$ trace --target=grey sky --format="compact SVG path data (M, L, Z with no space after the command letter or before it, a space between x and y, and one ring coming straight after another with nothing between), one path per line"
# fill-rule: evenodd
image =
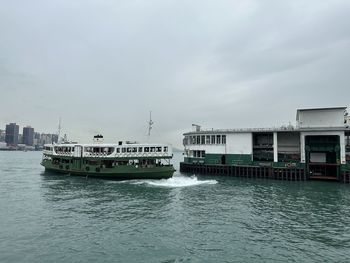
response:
M67 0L37 1L0 0L0 129L8 122L17 122L22 126L30 124L38 131L56 132L59 116L63 119L64 132L72 139L87 143L96 132L103 133L109 142L119 139L132 139L143 141L146 133L149 110L152 110L154 122L153 141L168 142L181 147L182 133L191 129L191 123L197 123L209 128L263 127L294 123L296 108L336 106L348 106L350 95L350 0L306 1L257 0L227 1L163 1Z

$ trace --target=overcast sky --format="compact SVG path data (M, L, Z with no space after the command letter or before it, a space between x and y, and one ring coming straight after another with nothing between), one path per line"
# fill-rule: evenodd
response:
M339 106L350 106L350 0L285 0L229 0L225 1L153 0L40 0L0 0L0 128L4 128L7 122L17 122L22 130L23 125L31 125L36 131L57 132L58 118L62 117L63 132L74 140L88 143L95 133L102 133L108 142L124 139L143 141L147 132L147 123L151 109L154 123L153 141L170 143L180 148L182 141L182 133L191 130L191 123L200 124L206 128L267 127L295 123L296 108Z

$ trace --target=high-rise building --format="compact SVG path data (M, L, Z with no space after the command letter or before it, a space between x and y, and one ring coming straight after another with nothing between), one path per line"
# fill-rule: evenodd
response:
M19 128L19 126L15 124L17 123L11 123L7 125L6 126L6 130L5 141L8 145L17 146L18 142Z
M29 126L23 128L23 144L30 146L33 146L34 144L34 128L33 128Z
M39 132L34 132L34 139L40 140L41 136Z
M42 146L45 144L57 143L58 141L58 135L56 134L47 134L44 133L40 134L40 139L37 140L38 144Z
M58 134L52 134L52 138L51 136L52 140L52 143L58 143Z
M4 142L5 140L5 133L6 135L5 130L1 130L0 128L0 142Z

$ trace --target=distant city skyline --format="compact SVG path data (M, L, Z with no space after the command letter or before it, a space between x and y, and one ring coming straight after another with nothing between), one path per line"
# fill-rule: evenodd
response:
M18 123L12 122L5 125L5 129L0 128L0 148L19 149L24 146L35 149L41 149L44 144L49 144L54 142L58 142L58 134L53 134L42 132L35 132L34 128L28 125L22 127L22 133L19 132L21 127Z

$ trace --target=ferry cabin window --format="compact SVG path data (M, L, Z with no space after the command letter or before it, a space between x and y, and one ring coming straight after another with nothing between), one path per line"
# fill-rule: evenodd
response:
M222 144L226 144L226 135L222 135Z
M131 147L128 147L127 150L128 153L132 152L131 151Z
M191 144L196 144L196 136L191 136Z
M215 135L211 135L211 144L215 144Z
M197 151L193 151L193 157L198 158L204 158L205 156L205 151L199 151L195 150Z
M150 147L150 151L153 152L155 152L155 147Z
M164 147L164 152L168 152L168 147Z
M210 144L210 135L206 135L206 144Z
M196 144L200 144L200 136L196 136Z
M137 152L137 147L133 147L132 150L133 153Z
M162 147L157 147L156 150L158 152L162 152Z
M221 135L217 135L216 138L216 142L217 144L221 144Z
M98 147L94 147L92 148L94 153L99 153L100 152L100 148Z
M144 152L149 152L149 147L145 147L144 150Z
M114 150L114 148L112 147L104 147L103 149L102 147L103 153L111 154Z
M202 135L201 138L201 144L205 144L205 135Z
M120 153L120 148L116 148L116 152L119 153Z
M142 152L143 148L141 147L139 147L138 151L141 152Z
M124 146L122 149L122 153L126 153L126 148Z

